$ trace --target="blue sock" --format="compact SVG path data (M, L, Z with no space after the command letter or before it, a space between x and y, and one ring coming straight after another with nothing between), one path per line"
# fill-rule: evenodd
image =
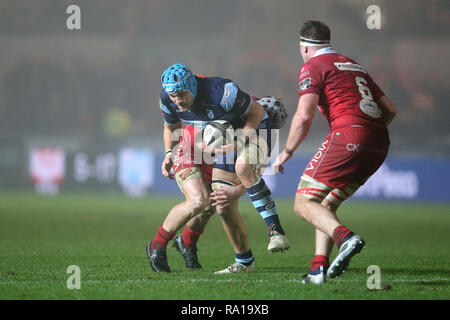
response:
M267 186L264 180L262 178L255 184L247 188L247 192L249 195L254 207L255 207L268 226L270 232L274 230L284 235L284 231L280 223L275 203L272 197L271 192Z
M251 265L254 260L253 254L252 253L250 249L249 250L249 251L240 254L236 253L236 256L235 261L239 263L243 264L247 266Z

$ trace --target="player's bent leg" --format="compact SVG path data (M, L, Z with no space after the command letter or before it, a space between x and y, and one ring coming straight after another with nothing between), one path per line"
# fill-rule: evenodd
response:
M198 260L197 249L197 243L201 234L202 234L206 225L210 218L214 213L214 212L211 208L210 211L205 211L197 215L188 221L183 231L183 233L178 235L174 238L173 247L181 254L185 261L186 268L191 269L198 269L202 268L202 267Z
M302 283L307 284L305 283L321 284L326 282L326 274L329 267L329 257L331 253L333 246L333 240L327 234L316 228L315 231L315 254L312 260L311 260L309 269L307 273L303 277ZM326 199L325 199L320 203L334 213L336 213L337 207L332 203Z
M224 229L232 245L235 252L235 262L230 266L222 270L215 272L215 274L223 274L245 272L252 272L255 268L253 255L248 242L248 234L243 220L238 210L238 199L228 201L228 206L217 210L217 211L221 218ZM217 175L217 170L214 176L212 186L213 190L217 190L219 188L233 188L234 183L224 180L224 175ZM216 179L219 177L223 179L220 180Z
M175 237L173 245L184 258L186 268L193 269L200 269L202 267L198 260L197 249L196 244L207 223L214 212L211 207L204 190L209 191L200 175L201 171L197 168L189 168L182 171L176 175L177 182L180 188L186 196L186 201L190 210L190 218L186 224L182 234Z
M330 278L335 278L345 273L353 256L361 251L365 246L365 240L360 236L347 229L343 226L340 226L334 231L333 240L339 248L338 254L328 268L327 275ZM326 199L336 206L338 206L355 192L361 186L357 183L351 183L341 189L333 189L329 194Z
M253 272L255 269L254 258L248 242L248 236L246 228L238 209L238 201L236 200L219 213L221 217L225 232L226 232L235 252L235 262L225 269L215 272L215 274L222 274L246 272Z
M156 272L170 272L166 252L166 248L169 241L175 237L177 231L193 217L202 212L209 206L209 194L202 177L200 168L194 167L181 170L176 177L179 185L186 197L186 201L183 202L171 209L163 224L159 227L156 237L146 246L146 251L152 270Z
M217 211L220 217L225 231L235 252L238 253L245 253L250 249L248 239L248 234L246 229L245 224L238 210L238 200L234 200L225 208Z
M163 224L164 229L170 232L176 232L192 218L197 215L203 212L210 206L209 191L202 177L201 169L197 167L192 167L179 172L176 176L176 178L186 198L186 201L174 207L169 213Z
M325 233L320 230L321 229L316 229L315 236L315 255L321 255L327 257L329 257L333 248L333 243L334 245L332 238ZM326 199L325 199L320 203L332 212L336 217L338 220L336 213L338 206Z
M217 212L221 218L224 229L236 253L243 253L249 250L248 240L248 236L244 221L238 210L238 201L241 194L237 194L234 199L227 199L227 206L222 208L216 208ZM237 186L240 182L236 175L232 172L217 168L213 168L213 173L212 183L211 187L214 192L220 189L227 189L230 191L237 188Z
M331 192L333 188L309 176L304 174L301 178L297 191L294 203L294 212L301 218L305 220L330 237L333 237L333 233L336 228L341 225L341 224L336 215L331 209L331 208L322 204L322 203Z
M294 212L300 217L313 225L313 226L329 236L332 237L334 229L341 225L339 221L335 215L329 210L325 207L321 205L317 199L309 198L300 193L297 193L295 198L294 205Z
M270 190L263 179L257 173L265 161L264 154L256 144L249 143L244 152L238 155L235 166L237 175L239 179L246 188L254 207L259 213L266 223L270 239L268 250L273 253L288 250L290 246L289 242L281 225L278 214L277 209Z
M345 195L341 192L335 193L336 190L306 175L303 175L299 185L294 205L294 211L302 218L314 225L323 235L319 234L325 241L329 241L327 237L331 238L340 249L342 244L354 235L353 232L341 224L333 209L338 207L339 204L346 199ZM356 248L350 247L348 251L343 251L342 255L338 255L339 259L334 261L327 270L327 276L331 277L335 277L345 272L349 261L356 251L360 250L357 245ZM325 268L322 268L319 279L323 279L323 273ZM329 206L324 200L333 203ZM322 256L318 258L323 260ZM326 264L324 261L322 264ZM320 282L323 280L317 280Z

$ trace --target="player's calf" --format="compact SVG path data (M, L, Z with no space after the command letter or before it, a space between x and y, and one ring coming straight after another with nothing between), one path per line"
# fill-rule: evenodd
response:
M258 179L256 183L246 188L249 195L253 205L259 213L266 223L270 233L270 231L275 231L282 235L286 235L280 223L275 202L273 199L270 189L267 186L264 179L258 177Z

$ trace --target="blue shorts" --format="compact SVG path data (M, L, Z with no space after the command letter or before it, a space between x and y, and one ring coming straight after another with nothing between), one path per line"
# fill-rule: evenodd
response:
M233 157L234 161L232 163L227 163L227 158L228 156L225 154L221 155L218 159L216 158L217 161L214 162L213 167L214 168L220 169L229 172L235 172L235 164L237 157L237 152L234 152ZM228 160L228 162L230 162L230 160Z

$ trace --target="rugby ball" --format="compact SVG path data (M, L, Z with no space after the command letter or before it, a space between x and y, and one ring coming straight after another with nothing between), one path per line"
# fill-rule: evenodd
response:
M205 127L203 133L203 140L206 146L216 148L226 144L227 134L227 129L233 129L230 123L224 120L215 120L208 123Z

